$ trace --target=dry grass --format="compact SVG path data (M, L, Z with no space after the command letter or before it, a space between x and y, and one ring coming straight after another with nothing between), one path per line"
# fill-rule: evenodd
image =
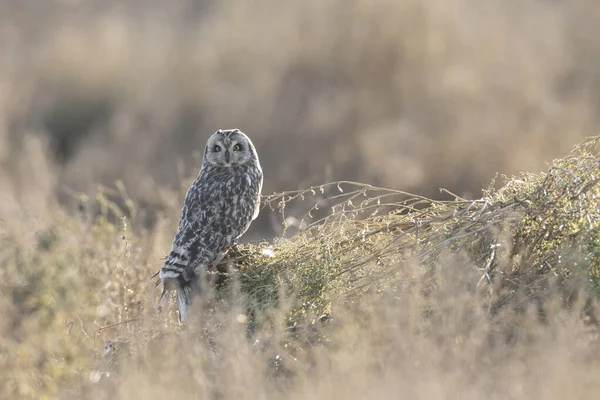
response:
M572 145L598 134L600 102L598 8L596 0L557 2L538 0L357 1L341 0L274 1L108 0L54 1L0 0L0 327L0 398L120 399L137 398L316 398L531 399L597 398L598 390L598 294L600 289L599 160L596 138L544 168L544 161L567 154ZM214 129L235 126L251 134L266 172L265 193L284 192L267 196L259 219L220 271L213 271L215 285L198 300L190 322L179 326L172 299L157 308L158 291L148 279L160 266L174 233L183 193L199 163L199 150ZM513 174L532 171L488 184L496 173Z
M187 398L371 397L450 398L588 398L599 389L592 372L598 365L597 349L598 239L600 161L595 138L554 163L546 174L522 174L475 201L460 199L442 202L346 181L268 197L264 204L284 211L295 203L307 204L305 217L288 226L286 235L274 242L242 245L232 254L227 278L197 301L192 320L180 327L172 301L163 309L154 307L158 295L149 279L168 240L163 227L149 232L132 232L125 217L120 224L111 224L104 215L87 220L82 216L69 215L56 205L25 196L10 218L3 211L1 303L3 317L0 368L7 378L1 387L3 397L117 398L173 396ZM107 215L117 211L101 196Z

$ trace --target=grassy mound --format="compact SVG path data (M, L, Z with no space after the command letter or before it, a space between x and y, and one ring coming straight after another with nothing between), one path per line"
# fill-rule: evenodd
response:
M493 312L517 298L542 299L552 284L565 289L564 300L571 303L578 294L591 301L598 293L600 280L599 237L600 161L595 150L599 140L595 139L578 147L566 157L555 161L546 174L526 174L508 179L500 190L487 189L482 198L473 201L455 197L454 201L439 202L402 192L348 182L338 182L295 192L268 197L266 203L283 211L288 203L306 199L319 193L328 195L318 201L297 224L303 228L289 239L279 240L273 244L273 254L268 259L253 245L247 246L240 278L242 285L241 291L249 296L257 306L275 303L282 275L298 297L302 313L306 304L316 308L318 314L327 313L332 299L352 301L388 290L397 291L414 281L421 281L424 275L432 289L451 258L460 263L459 273L478 278L468 282L467 289L488 291L488 311ZM312 215L325 206L331 207L331 212L319 220ZM403 267L408 264L420 265L421 274L415 276L413 270Z
M155 397L171 394L238 398L254 389L268 398L292 394L301 398L344 392L339 384L358 374L387 388L387 370L405 374L407 381L424 379L409 372L422 367L441 382L455 379L446 371L467 365L510 369L510 356L528 365L544 357L531 357L531 337L542 343L538 324L555 327L554 320L573 317L568 335L578 332L579 321L596 322L595 303L600 287L599 176L598 139L593 139L553 163L546 174L526 174L506 180L500 189L489 188L479 200L436 201L402 192L342 181L267 197L264 205L280 211L287 233L272 243L245 244L232 251L226 264L235 267L212 272L220 283L196 302L196 316L183 327L177 323L173 301L156 308L158 293L148 279L159 266L169 239L168 221L159 222L154 232L132 231L125 218L115 225L108 217L119 213L104 196L97 197L104 214L91 219L71 215L51 202L2 214L0 237L0 332L0 372L9 378L0 387L2 398L57 396L62 398ZM465 390L491 390L488 381L466 381ZM351 384L363 389L371 385L359 380ZM398 360L415 360L410 366Z

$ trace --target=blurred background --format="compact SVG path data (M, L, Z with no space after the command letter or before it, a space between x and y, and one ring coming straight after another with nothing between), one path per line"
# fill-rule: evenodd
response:
M197 172L206 138L217 129L236 127L252 136L265 171L264 193L302 188L334 180L354 180L440 198L440 186L465 197L477 198L496 175L545 170L547 161L564 154L586 137L598 134L600 101L600 3L595 0L310 0L294 1L138 0L0 0L0 186L17 204L33 185L40 202L55 198L67 205L73 193L95 194L99 183L112 188L121 179L129 197L146 211L147 223L159 210L178 210L186 185ZM163 194L179 190L177 200Z

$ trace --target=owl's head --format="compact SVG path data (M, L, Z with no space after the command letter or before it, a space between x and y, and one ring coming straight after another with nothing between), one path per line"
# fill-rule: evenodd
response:
M238 129L220 130L213 134L208 140L205 151L204 158L204 162L219 166L230 167L247 163L253 161L257 161L256 151L249 137Z

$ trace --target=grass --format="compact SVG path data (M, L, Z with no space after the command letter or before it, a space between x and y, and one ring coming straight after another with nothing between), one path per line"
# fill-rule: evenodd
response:
M568 152L572 145L599 133L599 8L596 0L551 1L361 1L333 0L225 2L206 0L139 1L89 0L35 3L19 0L0 0L0 255L0 398L118 399L123 398L390 398L531 399L597 398L598 390L597 296L600 289L600 234L598 226L598 139L590 140L545 168L545 162ZM148 278L159 268L171 243L182 199L209 133L225 127L239 127L253 138L266 174L264 193L285 192L264 197L264 209L228 262L210 275L214 284L198 301L188 324L179 325L173 299L157 305L159 291Z
M598 209L600 166L598 139L593 139L553 162L547 172L506 178L500 189L488 189L482 199L441 201L351 182L339 182L265 197L263 206L277 209L287 223L286 234L274 241L240 245L228 258L228 267L212 272L218 283L196 302L191 320L183 326L178 323L173 298L157 307L158 292L148 278L159 267L169 229L134 228L102 194L95 201L103 212L93 217L71 214L55 203L22 204L9 220L4 212L0 238L2 337L0 344L0 370L5 378L0 388L3 398L160 398L167 394L184 398L349 397L472 398L591 397L599 387L591 372L597 367L597 301L600 285ZM285 210L299 210L304 205L304 218L290 219Z

